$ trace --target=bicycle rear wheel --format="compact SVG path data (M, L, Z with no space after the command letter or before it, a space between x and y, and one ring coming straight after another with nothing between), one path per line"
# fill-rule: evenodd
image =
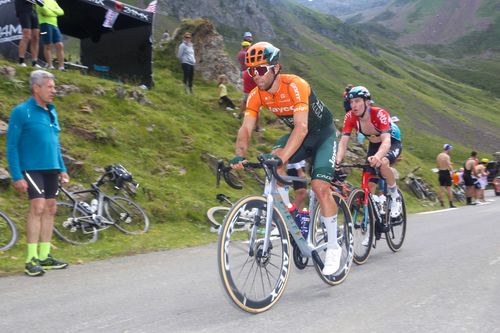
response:
M412 179L409 184L409 186L411 190L418 199L425 199L425 194L422 190L420 186L417 181Z
M340 268L334 274L326 276L322 272L324 259L325 261L326 248L318 254L321 260L321 265L314 260L313 259L314 266L318 274L323 281L330 285L336 285L342 283L347 276L351 267L353 258L352 218L347 204L343 198L338 194L332 191L332 194L337 204L338 209L337 218L337 241L342 250L342 254L340 264ZM315 247L328 242L328 236L326 228L320 219L321 213L319 205L316 206L313 217L312 242Z
M96 227L89 222L88 222L91 218L88 214L84 212L78 207L75 209L74 205L67 202L57 202L57 210L54 222L54 233L62 240L72 244L78 245L96 242L98 236Z
M149 228L149 219L143 209L135 202L125 197L117 196L114 197L106 198L104 204L104 210L107 217L114 222L114 226L123 233L132 235L143 234L147 232Z
M351 192L349 199L349 208L352 215L353 227L353 260L356 264L360 265L365 263L369 257L374 240L374 235L373 208L371 205L371 201L369 200L366 206L364 202L364 196L365 194L363 190L358 188Z
M0 252L5 251L13 247L17 240L17 229L13 221L4 213L0 211Z
M386 222L389 227L389 231L385 233L385 237L388 245L391 250L395 252L399 251L403 244L405 238L407 221L406 216L406 211L405 202L402 193L398 188L398 192L401 199L402 207L402 212L400 216L396 218L391 218L389 209L386 215ZM388 207L390 207L389 199L388 201Z
M288 231L278 210L273 206L272 227L269 248L267 253L263 253L264 235L267 212L267 203L265 198L261 196L249 196L239 200L231 209L226 218L219 236L218 249L218 269L224 289L233 303L242 310L252 313L258 313L268 310L280 299L286 286L290 270L290 264L291 246ZM237 224L246 223L250 228L250 232L237 232Z

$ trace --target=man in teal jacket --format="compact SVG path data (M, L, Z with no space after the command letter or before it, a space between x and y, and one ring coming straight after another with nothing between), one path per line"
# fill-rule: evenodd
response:
M59 140L60 129L56 110L52 102L55 96L55 78L51 73L41 70L31 72L30 81L32 97L15 107L12 111L9 123L7 137L7 158L15 189L22 194L28 192L30 204L26 229L27 233L28 253L24 272L30 276L44 275L46 269L57 269L66 268L68 264L52 257L50 253L50 246L56 210L56 197L58 190L58 177L64 184L70 180L62 157ZM38 253L38 244L40 248Z
M64 15L64 11L60 7L55 0L44 0L44 6L37 5L36 8L38 18L40 25L40 33L44 47L44 54L47 64L47 68L54 69L52 61L51 46L55 45L59 71L60 70L64 70L64 48L62 40L62 35L58 27L58 17Z

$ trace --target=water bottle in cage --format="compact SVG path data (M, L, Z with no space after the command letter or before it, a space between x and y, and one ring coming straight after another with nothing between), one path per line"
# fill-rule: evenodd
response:
M303 208L303 209L300 213L301 220L301 224L300 228L304 238L307 238L309 229L310 217L310 216L309 212L307 208Z

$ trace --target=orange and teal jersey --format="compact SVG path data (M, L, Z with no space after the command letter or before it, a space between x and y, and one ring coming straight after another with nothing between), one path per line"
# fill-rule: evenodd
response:
M310 133L328 127L332 127L332 114L324 104L318 99L308 83L298 76L289 74L280 74L278 78L280 83L278 91L274 94L261 90L257 87L250 92L247 102L245 115L253 117L257 117L261 106L270 110L288 126L293 129L294 127L293 114L300 112L308 112L308 129Z

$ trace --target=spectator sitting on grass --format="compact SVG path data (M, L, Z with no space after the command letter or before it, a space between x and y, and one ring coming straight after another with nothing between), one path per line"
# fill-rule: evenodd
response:
M228 81L228 80L226 75L222 74L218 76L218 85L217 85L219 100L219 104L226 108L226 110L230 111L234 110L235 106L231 99L228 96L226 83L227 85Z

